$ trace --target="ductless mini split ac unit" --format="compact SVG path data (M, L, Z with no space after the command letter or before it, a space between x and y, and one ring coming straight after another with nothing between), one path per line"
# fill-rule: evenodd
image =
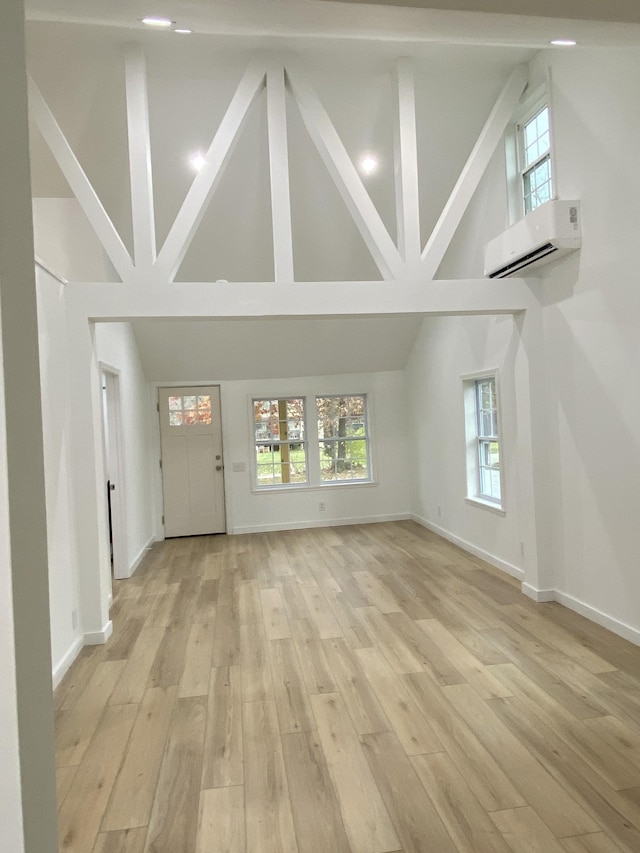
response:
M491 278L503 278L520 273L524 275L523 270L550 262L580 248L581 240L580 201L554 200L541 205L522 219L484 246L484 276Z

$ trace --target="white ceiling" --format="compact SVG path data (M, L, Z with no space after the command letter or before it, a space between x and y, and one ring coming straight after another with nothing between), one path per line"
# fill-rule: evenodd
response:
M184 381L262 379L400 370L404 368L422 321L422 315L396 315L387 317L270 319L266 320L212 320L190 321L140 320L132 322L146 377L150 381Z
M535 14L513 14L514 0L378 0L373 4L327 0L89 0L26 0L27 17L32 20L73 22L141 29L141 17L148 14L165 15L198 33L268 37L362 39L415 43L434 42L545 47L552 38L573 36L583 45L640 45L640 2L632 0L519 0L519 8Z

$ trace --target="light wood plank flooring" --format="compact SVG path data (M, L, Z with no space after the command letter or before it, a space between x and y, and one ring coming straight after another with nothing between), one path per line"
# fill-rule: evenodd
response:
M114 635L106 646L85 648L56 692L59 850L68 853L507 853L638 853L640 849L640 649L555 604L535 604L520 594L517 582L409 521L383 524L237 536L217 536L170 540L154 547L134 578L114 584Z

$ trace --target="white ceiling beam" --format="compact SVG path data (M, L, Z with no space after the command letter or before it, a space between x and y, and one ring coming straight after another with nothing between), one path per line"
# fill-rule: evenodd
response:
M422 275L425 280L433 279L470 202L473 195L500 141L527 84L527 70L525 66L517 66L512 73L499 96L492 110L437 222L422 254Z
M151 159L146 67L142 47L138 44L131 44L126 47L125 58L126 100L132 213L134 258L136 269L140 271L149 271L156 259L156 241Z
M133 280L135 273L132 260L123 242L65 136L35 83L29 78L29 109L31 117L45 140L77 200L94 230L115 270L124 282Z
M410 270L421 276L421 246L418 167L415 92L413 68L411 61L405 57L397 61L395 70L397 105L397 112L394 136L394 163L398 248Z
M285 74L283 65L272 65L267 70L267 111L272 221L274 260L274 278L276 282L294 281L293 248L288 151L286 105Z
M385 280L394 280L402 278L405 272L404 263L383 222L364 186L335 128L316 93L295 61L287 60L286 67L288 85L299 107L305 126L368 248L373 259Z
M253 62L247 67L207 152L204 166L194 179L158 256L154 269L158 281L173 281L205 213L238 137L240 130L255 99L264 86L265 70L263 65Z
M428 286L419 281L397 281L392 284L380 281L358 282L353 281L276 283L270 282L235 282L229 283L181 282L179 288L169 283L142 284L133 288L111 283L71 283L65 286L65 296L69 303L91 320L108 320L119 321L137 317L166 318L260 317L266 320L273 317L326 317L363 316L363 306L366 316L409 314L459 315L464 314L511 314L526 310L538 304L536 290L528 279L510 278L504 279L436 280Z

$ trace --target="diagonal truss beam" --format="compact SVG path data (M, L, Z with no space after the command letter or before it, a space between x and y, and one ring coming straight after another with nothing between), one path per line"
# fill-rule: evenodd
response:
M426 280L433 279L492 156L510 120L527 83L527 71L525 66L518 66L514 70L498 98L458 179L422 254L422 277Z
M240 130L255 99L265 84L265 67L253 61L247 68L208 149L205 165L195 178L178 213L155 263L154 270L162 281L173 281L202 219L238 137Z
M274 282L294 281L293 250L290 191L286 107L285 73L283 65L271 65L267 71L267 117L270 171L270 186L273 236L274 268Z
M134 268L130 255L64 134L34 81L29 78L29 108L31 116L43 137L81 207L87 217L113 266L123 282L131 281L134 277Z
M126 101L130 175L134 256L136 269L149 271L156 259L155 217L153 195L146 69L143 51L139 44L127 45L125 56Z
M409 268L421 274L420 268L421 252L418 160L416 118L415 91L413 69L410 59L402 58L397 61L395 72L397 104L396 124L394 134L394 162L398 248Z
M306 128L363 238L384 279L389 280L404 278L405 273L404 262L363 184L337 132L317 95L296 62L288 60L286 66L288 85L298 105Z

